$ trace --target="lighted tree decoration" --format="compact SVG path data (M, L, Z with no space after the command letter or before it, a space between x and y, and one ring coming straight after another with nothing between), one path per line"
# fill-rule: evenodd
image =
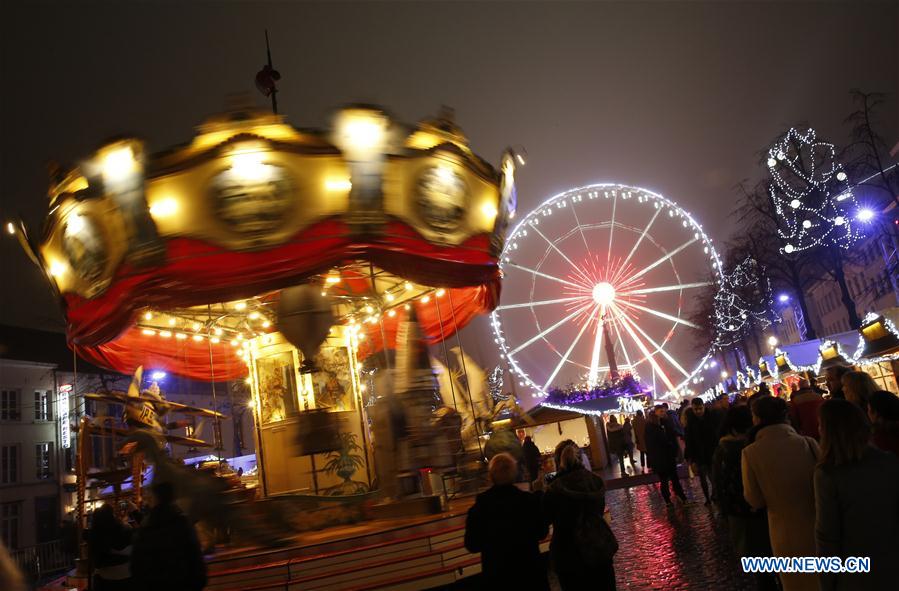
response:
M843 167L837 160L834 145L817 139L815 131L809 128L805 133L791 129L768 150L767 165L770 173L769 194L779 218L778 233L783 242L781 251L788 255L811 249L820 249L825 269L840 286L843 302L849 316L850 323L855 329L861 324L843 272L844 253L859 237L854 228L853 223L858 207Z
M763 330L768 327L777 316L774 310L771 285L763 266L751 257L747 257L736 266L731 272L722 274L721 286L714 299L714 310L716 330L716 344L723 348L733 345L758 329Z

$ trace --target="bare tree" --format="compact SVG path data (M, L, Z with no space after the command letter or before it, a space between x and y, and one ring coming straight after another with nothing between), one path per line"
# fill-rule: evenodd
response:
M751 256L765 267L775 289L786 289L795 297L806 323L805 339L817 339L816 331L810 321L811 317L806 294L818 281L812 267L813 252L803 251L784 254L780 252L783 243L778 234L778 216L769 195L765 181L749 188L745 181L738 185L739 203L734 215L745 229L733 241L730 246L736 256Z

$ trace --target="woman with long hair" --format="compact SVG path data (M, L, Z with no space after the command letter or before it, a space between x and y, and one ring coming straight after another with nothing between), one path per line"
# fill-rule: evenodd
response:
M131 577L129 565L133 530L125 525L117 518L111 505L105 504L93 513L90 529L88 535L88 544L92 566L94 567L94 583L93 588L99 591L114 591L131 589Z
M818 556L870 557L870 573L821 573L821 590L875 590L896 588L899 583L899 458L870 446L871 431L867 418L860 408L847 400L832 399L820 408L821 457L814 478L816 512L815 533Z
M603 591L614 590L616 586L612 560L617 548L617 542L610 528L603 518L605 507L605 487L603 479L584 468L577 445L571 443L562 449L560 455L560 471L545 493L544 502L545 517L553 526L553 534L550 546L550 554L563 591L576 591L580 590Z
M859 406L865 412L867 413L868 401L872 394L880 389L870 375L863 371L851 371L844 374L841 379L842 387L845 399Z

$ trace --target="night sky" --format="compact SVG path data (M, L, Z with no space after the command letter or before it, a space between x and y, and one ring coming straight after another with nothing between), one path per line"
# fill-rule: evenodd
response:
M324 127L335 107L352 102L379 103L400 120L412 123L449 104L477 153L496 164L505 146L523 145L529 161L518 177L520 209L524 213L558 191L592 182L615 181L654 189L690 210L719 244L733 231L734 184L761 176L757 153L780 131L804 121L839 145L848 141L844 117L851 111L850 88L890 93L880 130L890 144L899 141L899 2L855 2L651 3L558 2L278 3L130 3L72 6L40 2L4 2L0 19L2 54L0 218L22 215L34 233L46 214L47 161L74 162L111 136L124 133L144 137L154 151L191 139L194 125L224 108L229 93L249 93L262 107L266 103L252 83L264 60L264 29L269 28L275 66L283 74L279 102L290 123L300 127ZM0 243L0 263L7 284L0 291L0 323L61 330L59 310L38 272L7 236ZM466 348L488 364L496 354L478 338L486 322L466 331Z

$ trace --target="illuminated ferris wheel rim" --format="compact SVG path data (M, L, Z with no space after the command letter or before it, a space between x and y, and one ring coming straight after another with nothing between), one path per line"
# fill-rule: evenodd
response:
M527 235L526 230L538 224L541 216L552 215L553 207L560 209L567 207L569 202L580 203L585 199L594 200L601 198L609 199L609 192L617 200L619 190L623 201L633 199L641 203L653 202L658 212L643 230L640 237L630 253L629 258L648 234L649 227L666 207L669 211L669 216L681 218L685 228L689 227L694 233L695 241L700 241L710 260L715 282L721 286L722 263L712 240L693 216L674 201L655 191L634 185L608 182L585 185L560 192L542 202L518 222L509 234L500 257L500 270L505 276L507 263L513 264L510 257L510 252L517 249L518 239ZM534 390L537 395L545 397L551 384L539 385L520 367L512 351L507 345L498 313L506 307L501 305L491 313L491 323L496 342L501 350L500 357L507 362L511 373L519 380ZM713 343L709 343L709 349L688 375L675 386L669 388L663 397L671 397L691 383L698 383L695 377L711 356ZM665 252L668 259L672 258L683 246L670 252L666 251L650 236L650 242ZM611 222L594 224L595 227L623 227L613 216ZM599 303L598 292L604 289L598 284L592 288L593 298ZM541 235L550 245L547 250L551 248L558 250L549 239ZM648 358L660 352L665 354L661 345ZM568 234L577 231L580 221ZM630 366L634 369L642 360ZM535 279L539 273L532 273ZM529 304L515 304L524 307ZM534 304L530 303L532 313ZM626 229L634 230L633 226Z

